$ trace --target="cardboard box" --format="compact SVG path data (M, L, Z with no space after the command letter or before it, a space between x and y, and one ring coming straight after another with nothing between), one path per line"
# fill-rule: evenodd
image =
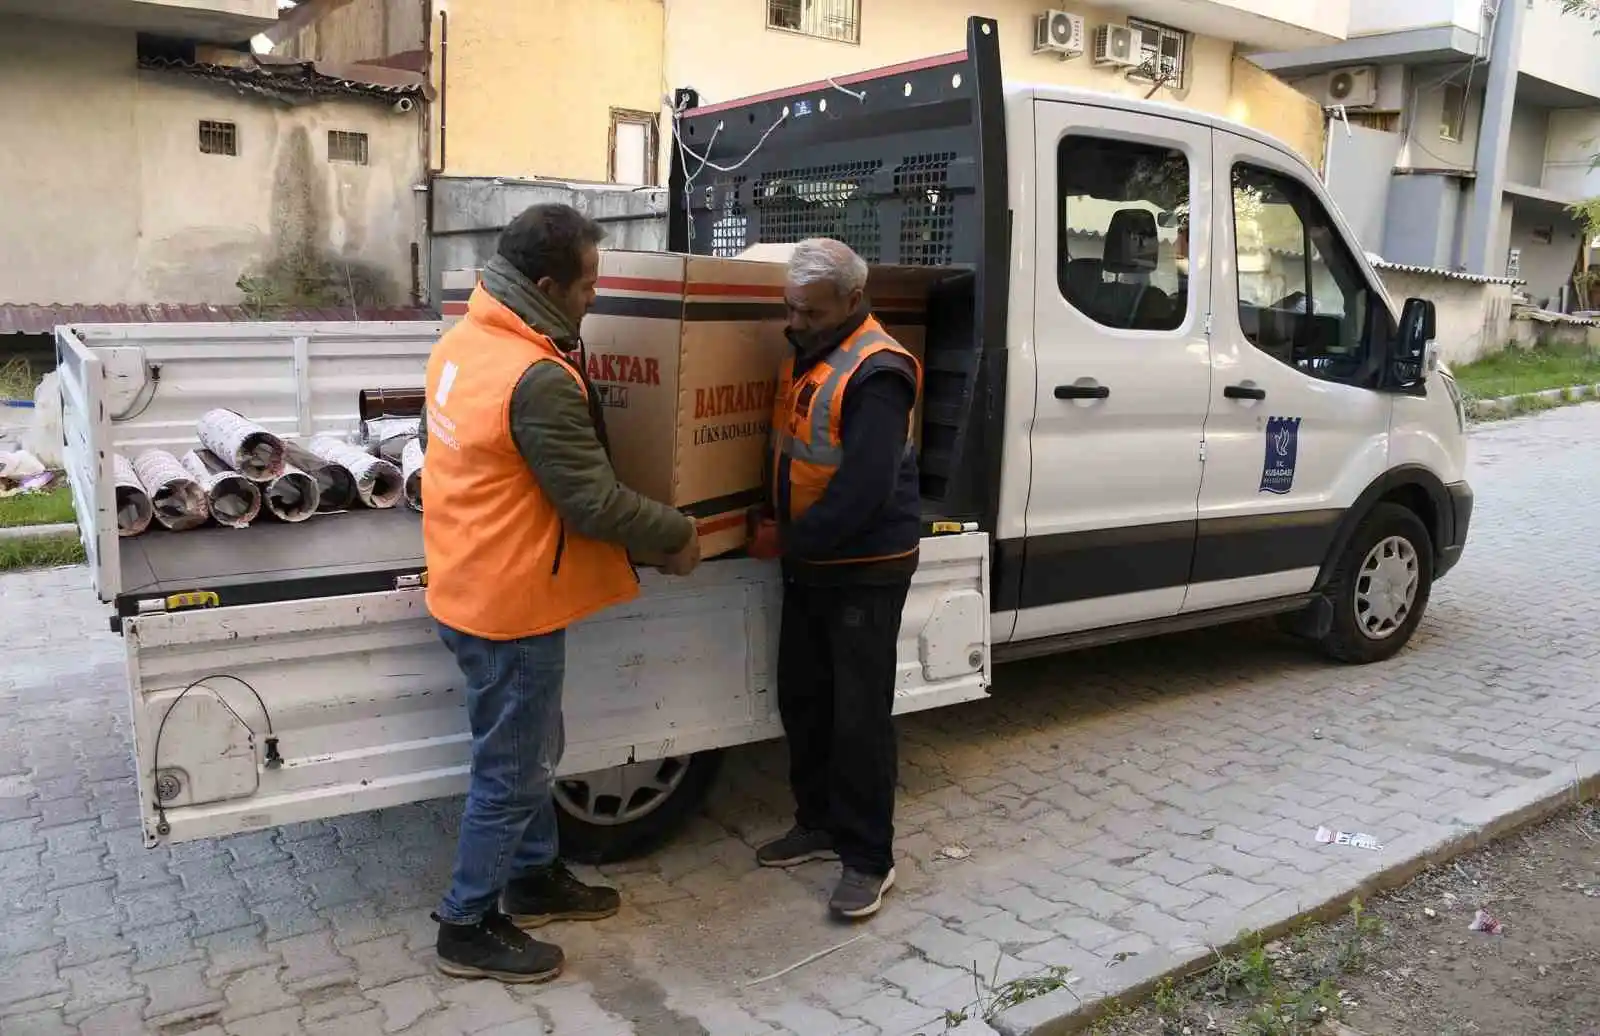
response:
M685 511L698 521L703 557L741 550L747 539L746 512L761 499L761 482L778 369L785 352L784 264L675 254L603 250L597 298L582 326L587 374L601 396L614 465L621 480L635 490ZM878 316L897 340L920 357L923 349L927 291L940 272L925 268L875 267L869 286ZM477 280L476 269L444 273L444 318L458 319Z

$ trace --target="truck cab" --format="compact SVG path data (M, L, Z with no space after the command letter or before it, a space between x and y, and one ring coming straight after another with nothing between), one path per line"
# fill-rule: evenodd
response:
M701 105L691 90L677 95L680 151L670 192L675 248L731 255L746 247L814 235L839 236L872 262L949 267L929 309L923 490L930 520L969 520L992 532L993 648L1000 659L1274 613L1345 661L1377 661L1400 650L1422 617L1431 583L1459 558L1471 513L1461 397L1432 354L1433 304L1416 298L1398 310L1311 167L1285 145L1237 123L1188 109L1081 90L1002 83L995 22L972 18L965 51L726 104Z

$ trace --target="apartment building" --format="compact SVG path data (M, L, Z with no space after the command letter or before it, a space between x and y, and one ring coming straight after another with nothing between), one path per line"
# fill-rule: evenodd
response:
M1600 194L1600 172L1592 164L1600 136L1600 26L1563 13L1559 0L1352 0L1346 40L1316 47L1253 54L1253 60L1290 81L1329 112L1328 160L1330 189L1370 250L1393 262L1525 280L1527 295L1548 308L1571 308L1570 280L1588 248L1584 230L1568 206Z
M632 186L663 184L670 157L670 123L662 107L674 88L692 86L706 103L962 49L967 16L975 11L1000 21L1006 74L1014 80L1072 85L1177 103L1250 120L1320 158L1322 129L1316 109L1234 54L1239 47L1283 50L1342 40L1352 0L990 0L977 6L952 0L584 0L520 0L514 5L481 0L340 0L304 0L269 33L277 56L399 64L426 70L438 94L431 121L432 168L444 177L535 177ZM1116 62L1095 59L1099 39L1112 27L1111 44L1124 47ZM1052 10L1061 45L1040 46L1040 22L1050 31Z

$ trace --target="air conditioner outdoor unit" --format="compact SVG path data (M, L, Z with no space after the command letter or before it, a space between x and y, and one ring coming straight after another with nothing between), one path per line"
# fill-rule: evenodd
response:
M1325 108L1342 105L1348 108L1361 108L1370 107L1376 103L1378 92L1378 77L1376 67L1368 65L1337 69L1327 74L1322 93L1321 102Z
M1129 26L1108 24L1100 26L1095 32L1093 61L1097 65L1109 65L1125 67L1136 67L1142 60L1140 37Z
M1083 16L1065 11L1051 10L1037 15L1035 53L1060 53L1063 60L1083 55L1084 49L1084 39L1085 25Z

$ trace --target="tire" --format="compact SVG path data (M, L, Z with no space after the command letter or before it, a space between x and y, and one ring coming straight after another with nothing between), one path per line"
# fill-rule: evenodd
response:
M1369 664L1391 658L1407 645L1424 614L1430 597L1434 568L1433 544L1427 528L1414 512L1396 503L1378 503L1357 529L1340 558L1327 591L1332 603L1332 623L1318 645L1335 660L1352 664ZM1401 572L1409 572L1415 583L1409 594L1409 603L1401 607L1409 582L1402 579ZM1374 571L1367 571L1374 564L1382 566Z
M561 856L579 863L599 864L625 861L647 854L673 837L701 808L721 768L722 751L710 750L688 756L638 763L558 780L555 795ZM626 804L614 792L620 783L623 790L642 781L653 786L634 790ZM625 814L636 814L631 820Z

